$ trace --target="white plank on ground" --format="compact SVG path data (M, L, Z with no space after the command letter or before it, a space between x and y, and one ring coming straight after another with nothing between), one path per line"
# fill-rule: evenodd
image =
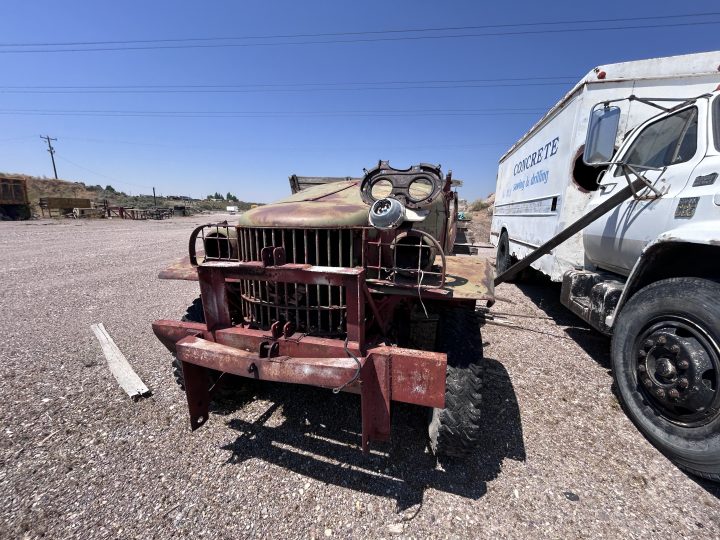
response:
M107 361L108 367L120 386L131 398L136 399L144 396L148 396L152 393L136 373L120 350L114 342L102 323L90 325L101 345L102 349Z

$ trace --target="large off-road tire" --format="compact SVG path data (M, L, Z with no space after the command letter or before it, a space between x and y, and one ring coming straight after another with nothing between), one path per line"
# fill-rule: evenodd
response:
M612 345L613 374L620 399L626 413L648 440L677 465L692 474L720 482L720 284L700 278L673 278L652 283L635 294L621 311L615 327Z
M482 388L484 369L482 345L479 325L473 308L464 308L454 307L441 312L438 333L439 351L447 353L445 409L432 409L428 430L431 449L437 455L460 457L470 454L476 449L481 437L481 414Z
M202 299L197 297L187 309L185 315L180 319L184 322L191 322L204 323L205 321ZM176 382L180 388L184 391L185 387L181 361L177 357L173 357L172 366L172 372ZM214 384L219 378L221 374L214 370L209 370L211 383Z

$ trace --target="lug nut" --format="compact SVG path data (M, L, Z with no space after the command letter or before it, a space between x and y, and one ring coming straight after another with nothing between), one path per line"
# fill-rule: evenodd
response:
M665 392L662 388L658 388L657 390L656 388L655 395L659 398L664 398L665 396Z
M663 335L662 335L658 337L657 342L658 343L662 345L663 345L667 342L667 338Z
M643 379L643 383L646 387L650 388L652 385L652 383L650 379L646 377L646 378Z
M678 368L683 369L687 369L689 366L689 362L686 360L680 360L678 363Z
M653 347L655 343L650 339L647 339L645 343L645 347L649 348Z
M640 373L645 373L647 370L645 365L642 364L637 367L639 368L637 368Z
M670 350L671 352L676 354L680 352L680 348L677 344L670 346Z
M668 391L669 398L676 399L679 397L679 392L677 389L673 388Z
M639 356L643 358L647 356L647 352L644 350L640 350L638 354Z
M678 386L683 389L684 389L688 388L689 384L688 380L686 378L682 378L678 380Z

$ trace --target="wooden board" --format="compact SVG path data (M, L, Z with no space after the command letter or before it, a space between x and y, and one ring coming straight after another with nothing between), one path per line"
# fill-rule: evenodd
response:
M123 390L133 399L149 396L151 392L139 377L134 371L125 357L114 342L104 327L102 323L90 325L101 345L104 354L107 360L108 366L111 372Z

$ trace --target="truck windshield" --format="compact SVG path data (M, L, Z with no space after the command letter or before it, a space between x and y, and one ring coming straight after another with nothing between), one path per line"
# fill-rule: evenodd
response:
M664 118L646 127L633 142L623 161L628 164L654 168L660 168L688 161L695 155L697 148L698 120L697 107L692 107ZM615 172L615 177L623 174L622 167L618 167Z

